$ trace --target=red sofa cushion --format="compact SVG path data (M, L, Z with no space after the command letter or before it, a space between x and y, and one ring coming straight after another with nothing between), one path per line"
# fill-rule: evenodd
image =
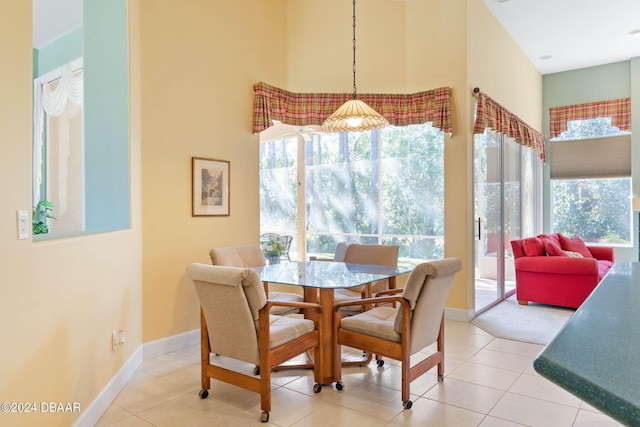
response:
M535 237L530 238L526 238L522 240L522 245L524 252L526 256L545 256L545 249L544 244L542 239Z
M569 238L561 234L559 236L562 249L567 251L571 251L580 253L583 257L588 258L593 258L593 256L581 238L577 236Z
M603 280L601 279L606 275L613 265L614 263L610 261L606 260L598 260L597 262L598 264L599 280Z
M537 236L536 237L544 239L549 239L551 240L561 247L560 234L561 233L555 233L551 234L541 234Z
M564 252L559 244L553 239L546 237L542 239L544 243L544 247L546 251L549 256L553 256L568 257L569 255Z

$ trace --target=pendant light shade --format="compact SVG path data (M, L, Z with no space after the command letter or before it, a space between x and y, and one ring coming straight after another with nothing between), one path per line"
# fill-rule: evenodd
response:
M353 0L353 98L346 102L327 118L322 125L322 130L333 132L355 132L366 131L385 127L389 125L388 121L380 114L364 102L356 99L356 31L356 0Z
M322 125L323 130L334 132L353 132L366 131L386 127L390 123L381 115L364 102L356 99L353 99L346 102L327 118Z

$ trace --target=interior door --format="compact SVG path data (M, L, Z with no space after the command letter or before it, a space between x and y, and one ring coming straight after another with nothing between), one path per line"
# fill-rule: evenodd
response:
M521 171L521 146L500 134L493 132L486 132L482 135L476 135L474 140L475 158L474 178L475 182L475 207L476 229L475 252L475 312L480 312L508 297L515 291L515 283L513 263L510 247L510 241L520 237L521 223L521 182L523 178Z

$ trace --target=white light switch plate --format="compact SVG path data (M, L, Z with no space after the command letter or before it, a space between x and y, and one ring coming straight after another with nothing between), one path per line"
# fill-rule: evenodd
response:
M18 237L18 239L27 239L29 236L29 218L27 210L18 210L17 213Z

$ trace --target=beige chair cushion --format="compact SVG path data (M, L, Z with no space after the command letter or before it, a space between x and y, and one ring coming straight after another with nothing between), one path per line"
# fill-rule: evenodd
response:
M299 337L314 330L314 324L311 320L292 317L271 315L270 318L270 348L276 347Z
M403 296L409 303L412 308L411 321L410 354L414 354L437 340L445 303L453 282L456 273L460 270L462 265L460 260L456 258L448 258L441 260L423 263L414 268L409 277L403 291ZM402 324L402 314L400 308L385 307L377 307L370 310L341 320L341 327L347 329L395 342L401 342Z
M242 246L237 246L211 249L209 252L210 257L213 265L248 268L261 267L266 265L266 261L263 253L261 249L258 245L244 245Z
M333 261L338 262L344 262L344 258L346 253L347 248L352 244L357 244L356 242L352 241L343 241L345 242L341 242L337 243L334 255Z
M342 288L334 290L334 303L337 304L343 302L348 302L360 299L362 299L362 295L360 291L355 292L350 290L353 288ZM362 306L358 305L351 306L347 306L341 309L342 312L349 315L362 312ZM377 292L384 289L385 281L379 281L375 284L382 284L382 286L376 287L374 286L373 293ZM359 287L352 289L361 289L360 285Z
M414 268L406 282L403 292L403 296L409 303L412 309L411 320L411 343L410 354L414 353L436 341L445 304L456 274L461 270L462 265L460 260L456 258L447 258L439 260L423 263ZM394 322L394 327L397 333L402 333L402 317L399 311Z
M399 246L394 245L361 244L355 243L351 243L345 248L344 263L390 266L394 267L397 266ZM373 283L373 292L378 292L388 288L388 280L378 281ZM345 290L351 293L357 294L357 298L361 298L361 293L362 289L365 285L347 289ZM349 299L353 300L356 296L353 296Z
M193 264L188 267L187 271L195 286L205 318L212 352L259 365L258 330L258 310L266 304L266 295L255 270L197 264Z
M202 264L191 264L187 269L188 274L194 282L205 318L212 352L259 365L258 335L259 331L259 310L265 306L267 300L262 284L256 271L248 268L213 266ZM315 324L310 320L270 315L270 347L272 348L290 341L312 331Z
M213 265L225 266L243 268L252 268L266 266L266 261L262 249L257 245L245 245L241 246L236 246L210 249L209 254ZM304 301L302 295L284 292L269 292L268 299L273 301L300 302ZM288 307L274 306L271 310L271 314L284 315L298 312L298 309Z
M343 318L340 325L344 329L366 334L387 340L397 342L401 342L401 336L394 328L394 321L398 309L390 307L377 307L357 315Z

